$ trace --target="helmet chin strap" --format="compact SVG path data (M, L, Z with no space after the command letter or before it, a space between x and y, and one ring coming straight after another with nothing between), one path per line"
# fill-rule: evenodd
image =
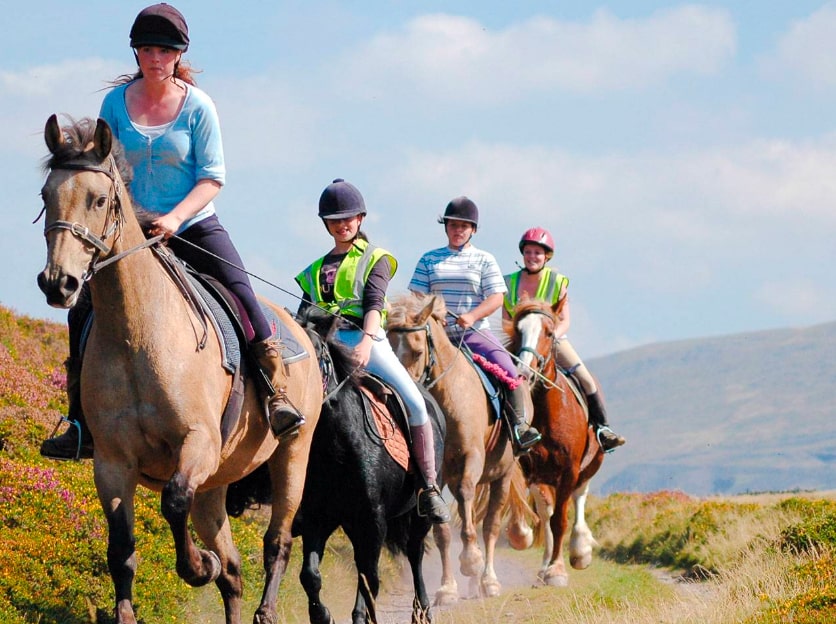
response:
M542 271L545 267L545 263L538 269L536 271L532 271L527 268L524 264L522 265L517 261L514 263L522 270L529 274L533 275L537 274Z

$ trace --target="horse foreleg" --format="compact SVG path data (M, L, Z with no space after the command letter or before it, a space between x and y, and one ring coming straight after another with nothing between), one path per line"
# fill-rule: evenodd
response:
M567 518L571 492L567 491L565 487L558 487L555 492L555 508L550 520L550 526L553 538L552 556L546 568L541 571L541 578L546 585L557 587L563 587L568 586L568 575L566 571L563 554L563 540L568 522Z
M108 531L107 561L115 592L115 620L117 624L136 624L136 619L132 604L132 589L137 565L135 549L134 524L134 498L136 486L135 474L132 480L124 480L118 476L123 473L122 467L109 467L98 456L94 462L94 479L98 495L107 521Z
M510 484L510 477L506 477L493 481L490 486L490 496L483 524L483 538L485 545L485 565L481 580L480 590L483 596L490 597L498 596L501 592L501 585L497 577L494 566L496 546L500 532L501 518L502 512L508 500Z
M213 552L197 548L188 529L188 520L194 498L195 490L183 472L177 471L166 484L162 490L161 501L162 514L169 524L174 539L176 554L176 569L179 576L188 584L195 587L202 586L217 579L221 572L221 563L218 555Z
M597 544L585 520L585 506L590 482L587 481L574 491L572 496L575 508L575 517L570 542L570 565L576 569L584 569L591 564L593 547Z
M442 571L441 585L435 594L434 605L446 606L457 602L459 597L457 584L453 570L453 566L451 556L451 551L452 535L450 525L452 523L433 524L433 537L440 556Z
M263 565L265 573L265 581L259 606L254 615L254 624L273 624L278 621L277 604L279 587L287 568L292 548L292 540L291 527L302 497L305 468L308 459L309 441L303 434L295 436L292 441L281 444L268 462L272 500L270 521L263 538Z
M413 514L409 532L406 552L412 574L414 594L412 617L412 624L429 624L432 620L428 595L426 589L423 573L424 542L428 529L426 522L418 519L417 514Z
M484 559L478 543L474 513L475 480L466 477L462 480L454 494L457 500L459 512L462 522L461 531L462 551L459 556L460 570L463 575L469 577L477 577L482 573L484 566Z
M302 533L303 556L299 579L308 599L308 611L311 624L333 624L334 621L328 609L321 600L320 595L322 587L322 579L320 568L327 540L334 528L327 528L320 525L314 525L316 518L306 520Z
M542 581L543 574L548 567L553 553L554 543L554 538L550 523L552 517L554 513L554 489L548 486L541 484L531 484L529 490L534 501L534 505L539 519L539 525L542 533L543 547L543 556L540 574L539 575Z
M227 624L241 624L241 598L243 591L241 572L241 558L232 538L229 520L225 510L226 488L220 487L209 491L197 493L194 498L191 516L196 532L207 548L219 555L221 566L221 572L215 582L222 596Z
M353 547L355 565L357 570L358 583L355 603L352 613L352 624L364 624L368 622L376 623L376 601L379 591L380 584L379 571L379 560L383 545L383 536L385 532L386 521L384 517L377 517L371 516L357 523L360 528L354 527L343 527Z

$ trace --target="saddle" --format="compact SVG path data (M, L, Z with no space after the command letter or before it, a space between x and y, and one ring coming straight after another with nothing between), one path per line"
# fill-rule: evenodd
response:
M197 272L164 247L156 246L152 248L196 315L204 324L198 347L203 348L208 338L208 324L211 324L219 340L222 356L222 365L233 377L232 388L221 418L222 445L226 442L237 423L241 413L247 380L252 377L262 393L266 391L269 382L249 352L247 346L253 334L252 326L240 302L232 293L213 277ZM262 310L272 329L272 336L280 339L283 349L282 358L286 365L306 359L310 355L295 338L289 329L270 307L260 303ZM92 308L83 322L79 350L82 358L95 315Z
M400 396L393 387L380 378L366 371L361 377L360 382L358 386L364 401L364 410L367 414L371 413L379 438L389 454L405 471L409 471L410 454L408 441L409 433L406 408Z

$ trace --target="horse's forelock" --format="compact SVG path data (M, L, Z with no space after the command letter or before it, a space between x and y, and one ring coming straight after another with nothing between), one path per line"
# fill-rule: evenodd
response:
M68 124L60 128L64 138L63 143L57 148L56 152L49 155L44 162L44 168L45 172L68 162L82 160L93 160L91 157L93 153L90 147L94 144L97 121L89 117L76 120L68 116ZM132 168L125 157L122 145L114 136L111 152L120 176L125 185L129 186L133 178Z

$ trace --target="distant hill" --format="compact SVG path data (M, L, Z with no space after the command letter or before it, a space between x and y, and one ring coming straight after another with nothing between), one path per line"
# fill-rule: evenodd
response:
M697 495L794 490L825 490L836 486L836 322L806 328L774 330L648 345L586 362L600 380L607 397L612 425L629 443L606 457L603 468L593 480L591 489L598 494L633 491L640 492L676 489Z

